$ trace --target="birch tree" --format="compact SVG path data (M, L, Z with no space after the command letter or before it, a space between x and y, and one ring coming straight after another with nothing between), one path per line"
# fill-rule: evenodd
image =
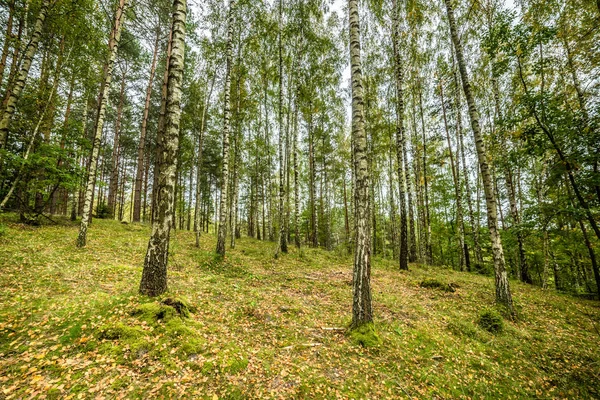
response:
M119 0L114 18L114 24L109 37L108 46L108 55L103 70L103 76L97 103L97 114L94 129L94 133L86 185L82 218L77 241L77 247L85 247L87 242L87 233L93 206L93 194L95 185L98 160L106 109L113 71L125 18L125 11L128 0Z
M21 61L21 66L15 81L9 91L9 95L0 121L0 168L2 168L3 157L2 156L2 151L7 145L10 123L17 106L21 94L28 78L33 59L37 51L50 4L50 0L44 0L41 5L33 30L31 38L30 38Z
M456 56L464 93L468 104L470 121L477 152L478 159L482 177L486 202L488 221L494 265L496 293L496 301L505 306L510 312L514 313L511 293L505 265L504 255L501 238L498 229L497 210L496 201L490 169L488 163L488 156L481 132L479 121L479 115L472 92L463 51L462 45L459 39L453 7L450 0L444 0L445 2L451 38Z
M369 221L370 214L369 209L369 186L370 182L367 151L367 141L364 123L364 111L362 73L360 35L360 22L358 4L358 0L348 0L349 14L349 39L352 94L352 137L354 181L355 225L356 225L353 276L353 313L351 327L355 329L372 322L373 318L371 299L370 277L371 263L371 237Z
M157 144L163 155L160 159L156 206L156 216L152 225L152 232L149 241L139 290L140 294L151 296L157 296L167 291L167 274L170 240L170 232L174 223L173 219L174 215L173 210L174 187L176 183L176 172L181 112L182 85L184 64L187 4L185 0L174 0L173 7L171 34L171 51L169 56L165 118L164 123L164 130Z
M221 191L219 211L219 223L217 239L216 251L218 255L224 256L227 236L227 216L229 212L228 208L229 164L229 143L230 127L231 107L230 102L231 80L232 53L233 49L234 19L235 0L230 0L228 13L229 13L227 33L226 56L226 65L224 91L224 101L222 139L223 153L222 162Z

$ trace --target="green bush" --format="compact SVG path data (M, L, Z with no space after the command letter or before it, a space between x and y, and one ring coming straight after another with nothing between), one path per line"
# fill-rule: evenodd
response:
M7 229L5 225L0 223L0 237L2 237L7 234L6 233Z
M110 209L106 203L101 203L97 205L96 210L96 218L101 219L105 219L109 218L113 215L112 214Z
M494 333L499 333L503 331L504 327L504 323L503 318L499 312L494 309L484 309L480 314L478 324L481 328L489 332Z

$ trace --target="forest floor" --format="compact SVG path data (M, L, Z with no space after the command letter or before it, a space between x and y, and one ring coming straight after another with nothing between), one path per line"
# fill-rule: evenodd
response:
M411 398L415 399L586 398L600 397L599 302L587 301L511 281L520 319L504 322L504 332L493 334L477 326L481 311L493 306L493 278L441 268L412 265L410 272L400 272L392 261L374 259L372 280L375 326L382 344L366 348L352 342L343 329L351 320L352 259L346 254L306 248L273 259L274 243L242 238L221 262L214 258L215 235L203 235L200 250L194 247L194 233L179 230L173 234L168 293L157 300L137 295L149 232L149 227L95 219L88 235L88 246L82 250L74 246L78 225L67 221L38 228L17 224L15 215L5 213L0 220L0 398L205 398L209 399L282 398ZM189 318L181 317L172 308L159 303L166 298L184 299L191 307ZM426 278L457 286L455 293L419 286Z

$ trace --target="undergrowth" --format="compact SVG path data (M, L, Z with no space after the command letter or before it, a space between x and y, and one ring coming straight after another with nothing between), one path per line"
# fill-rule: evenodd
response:
M274 260L274 243L241 238L221 261L214 257L215 235L205 233L197 250L193 232L174 231L169 269L169 293L155 300L137 294L150 227L96 219L88 232L88 248L76 249L77 224L61 219L61 225L31 227L18 224L15 215L3 214L0 219L6 230L0 241L0 398L92 398L100 395L111 398L403 398L600 398L597 351L599 310L597 303L511 281L512 294L518 306L519 319L504 318L495 306L492 277L414 265L400 273L394 260L374 259L372 269L372 293L375 324L347 333L352 307L352 258L344 251L329 252L310 248L294 249Z

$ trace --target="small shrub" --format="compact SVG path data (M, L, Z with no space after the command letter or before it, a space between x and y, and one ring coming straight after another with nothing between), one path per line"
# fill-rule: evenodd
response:
M503 318L497 310L493 309L484 309L480 314L478 324L481 328L491 333L499 333L503 331L504 327L504 323Z
M420 283L420 287L424 288L435 289L440 289L445 285L436 279L429 278L424 280Z
M101 219L105 219L109 218L113 215L112 214L110 209L106 203L101 203L97 205L96 210L96 218Z
M0 238L6 235L6 233L7 229L5 225L0 223Z

